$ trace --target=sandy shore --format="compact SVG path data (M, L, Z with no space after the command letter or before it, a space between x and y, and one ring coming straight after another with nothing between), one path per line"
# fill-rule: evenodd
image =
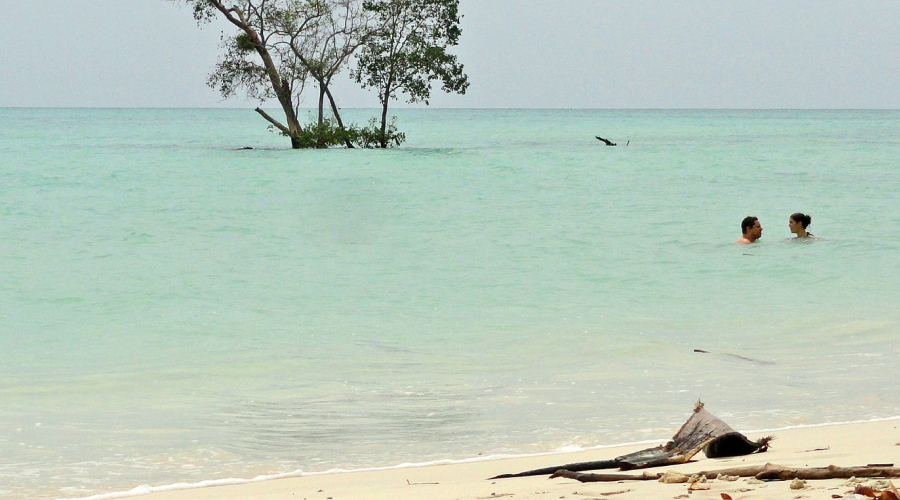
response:
M744 478L734 481L714 480L705 484L710 488L688 492L688 484L666 484L655 481L633 481L606 483L583 483L565 478L549 479L545 476L494 480L485 480L494 475L566 463L606 459L647 447L640 445L533 457L491 460L457 464L304 476L235 485L217 486L147 494L136 498L151 500L258 500L292 499L319 500L387 500L410 499L446 500L485 500L497 498L554 500L614 499L618 500L691 498L700 500L721 499L724 492L734 499L829 499L846 494L854 488L844 479L809 481L804 489L791 489L790 482L755 483ZM694 462L674 467L650 469L654 472L675 470L689 475L695 471L768 463L794 467L847 466L890 463L900 466L900 420L832 425L776 431L772 448L766 453L726 459L708 459L699 453ZM751 439L758 439L763 433L747 433Z

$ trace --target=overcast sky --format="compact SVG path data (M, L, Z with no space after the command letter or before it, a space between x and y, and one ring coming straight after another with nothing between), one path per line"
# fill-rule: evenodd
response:
M457 53L472 83L465 96L433 94L432 107L524 108L900 108L900 0L757 0L751 1L699 0L460 0L463 34ZM188 8L166 0L0 0L0 107L33 106L56 107L245 107L256 103L240 98L224 101L204 83L219 54L219 37L225 23L197 27ZM376 96L346 82L334 88L341 107L378 107Z

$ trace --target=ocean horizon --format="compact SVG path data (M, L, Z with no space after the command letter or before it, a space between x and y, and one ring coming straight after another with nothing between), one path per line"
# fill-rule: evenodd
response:
M741 432L900 417L900 391L895 383L900 321L900 237L893 229L900 220L900 110L766 110L392 109L408 142L393 150L293 150L250 108L0 108L0 498L104 498L231 480L535 454L668 439L686 419L696 400ZM792 240L787 217L794 212L810 213L815 240ZM751 246L734 244L744 216L759 216L764 236ZM373 109L346 109L344 121L366 123ZM619 143L607 148L595 136Z

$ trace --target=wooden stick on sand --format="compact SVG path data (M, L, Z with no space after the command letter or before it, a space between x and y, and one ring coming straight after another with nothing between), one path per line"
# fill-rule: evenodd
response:
M761 480L790 480L797 479L812 480L835 479L856 477L879 478L900 478L900 467L886 466L864 466L840 467L832 465L825 467L801 468L792 468L768 463L764 465L749 466L697 472L689 475L704 476L708 478L715 478L720 475L746 477L754 477ZM663 473L651 473L645 472L641 475L615 474L577 473L561 469L549 477L551 478L562 477L577 480L581 482L610 482L630 480L659 480Z

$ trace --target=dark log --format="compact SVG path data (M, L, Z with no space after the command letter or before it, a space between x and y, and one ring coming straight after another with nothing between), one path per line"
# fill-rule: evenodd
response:
M618 144L611 142L612 141L606 139L599 136L595 136L598 140L602 141L605 145L610 146L615 146Z

